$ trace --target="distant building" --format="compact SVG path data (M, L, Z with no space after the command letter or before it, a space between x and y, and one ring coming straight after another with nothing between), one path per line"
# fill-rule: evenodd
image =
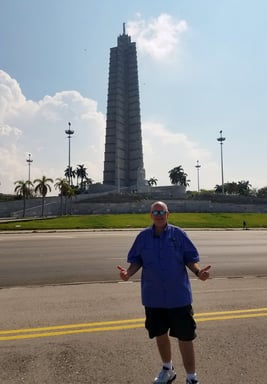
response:
M142 138L141 127L140 106L137 59L136 45L126 33L124 22L123 27L123 34L118 37L117 42L117 47L110 48L109 77L107 107L106 130L104 161L103 184L107 186L112 186L119 192L123 190L136 191L142 191L146 189L145 173L143 161Z

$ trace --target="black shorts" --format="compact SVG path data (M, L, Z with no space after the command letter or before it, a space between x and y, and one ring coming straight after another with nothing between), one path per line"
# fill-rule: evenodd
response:
M190 341L195 339L196 335L195 331L197 326L193 317L193 309L191 305L183 307L175 308L166 309L168 308L153 308L145 307L146 319L145 326L148 331L150 338L163 335L169 331L169 335L177 338L182 341Z

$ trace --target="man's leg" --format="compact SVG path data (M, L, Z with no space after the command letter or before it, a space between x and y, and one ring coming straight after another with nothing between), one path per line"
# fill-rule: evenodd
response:
M170 339L168 333L167 333L160 336L157 336L156 339L159 352L163 363L167 363L171 362L172 358L171 353L171 346Z
M184 367L187 373L194 373L195 371L195 358L193 342L191 341L183 341L179 340L179 347L181 354L183 362Z
M159 352L162 360L163 366L157 377L156 376L153 382L155 384L164 384L171 383L176 377L176 373L172 365L171 354L171 344L170 339L168 333L167 333L160 336L156 336L156 339Z

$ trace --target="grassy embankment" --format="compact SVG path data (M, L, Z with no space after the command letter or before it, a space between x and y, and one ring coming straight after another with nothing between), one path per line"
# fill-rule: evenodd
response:
M116 214L112 215L107 214L103 215L69 216L53 218L35 219L29 220L29 219L0 223L0 231L11 230L45 230L68 229L110 229L133 228L143 228L151 224L149 214ZM241 228L245 220L248 228L267 228L267 214L240 213L171 213L169 219L169 223L185 228L222 228L226 229L237 228Z

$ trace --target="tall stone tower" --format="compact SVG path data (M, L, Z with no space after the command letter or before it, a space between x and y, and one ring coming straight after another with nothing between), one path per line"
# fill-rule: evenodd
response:
M145 187L145 172L143 162L140 108L138 74L136 44L130 40L132 38L125 33L125 22L123 25L123 34L118 37L117 42L117 47L110 48L109 77L107 108L104 169L103 178L103 184L113 186L119 192L123 190L136 191L142 191Z

